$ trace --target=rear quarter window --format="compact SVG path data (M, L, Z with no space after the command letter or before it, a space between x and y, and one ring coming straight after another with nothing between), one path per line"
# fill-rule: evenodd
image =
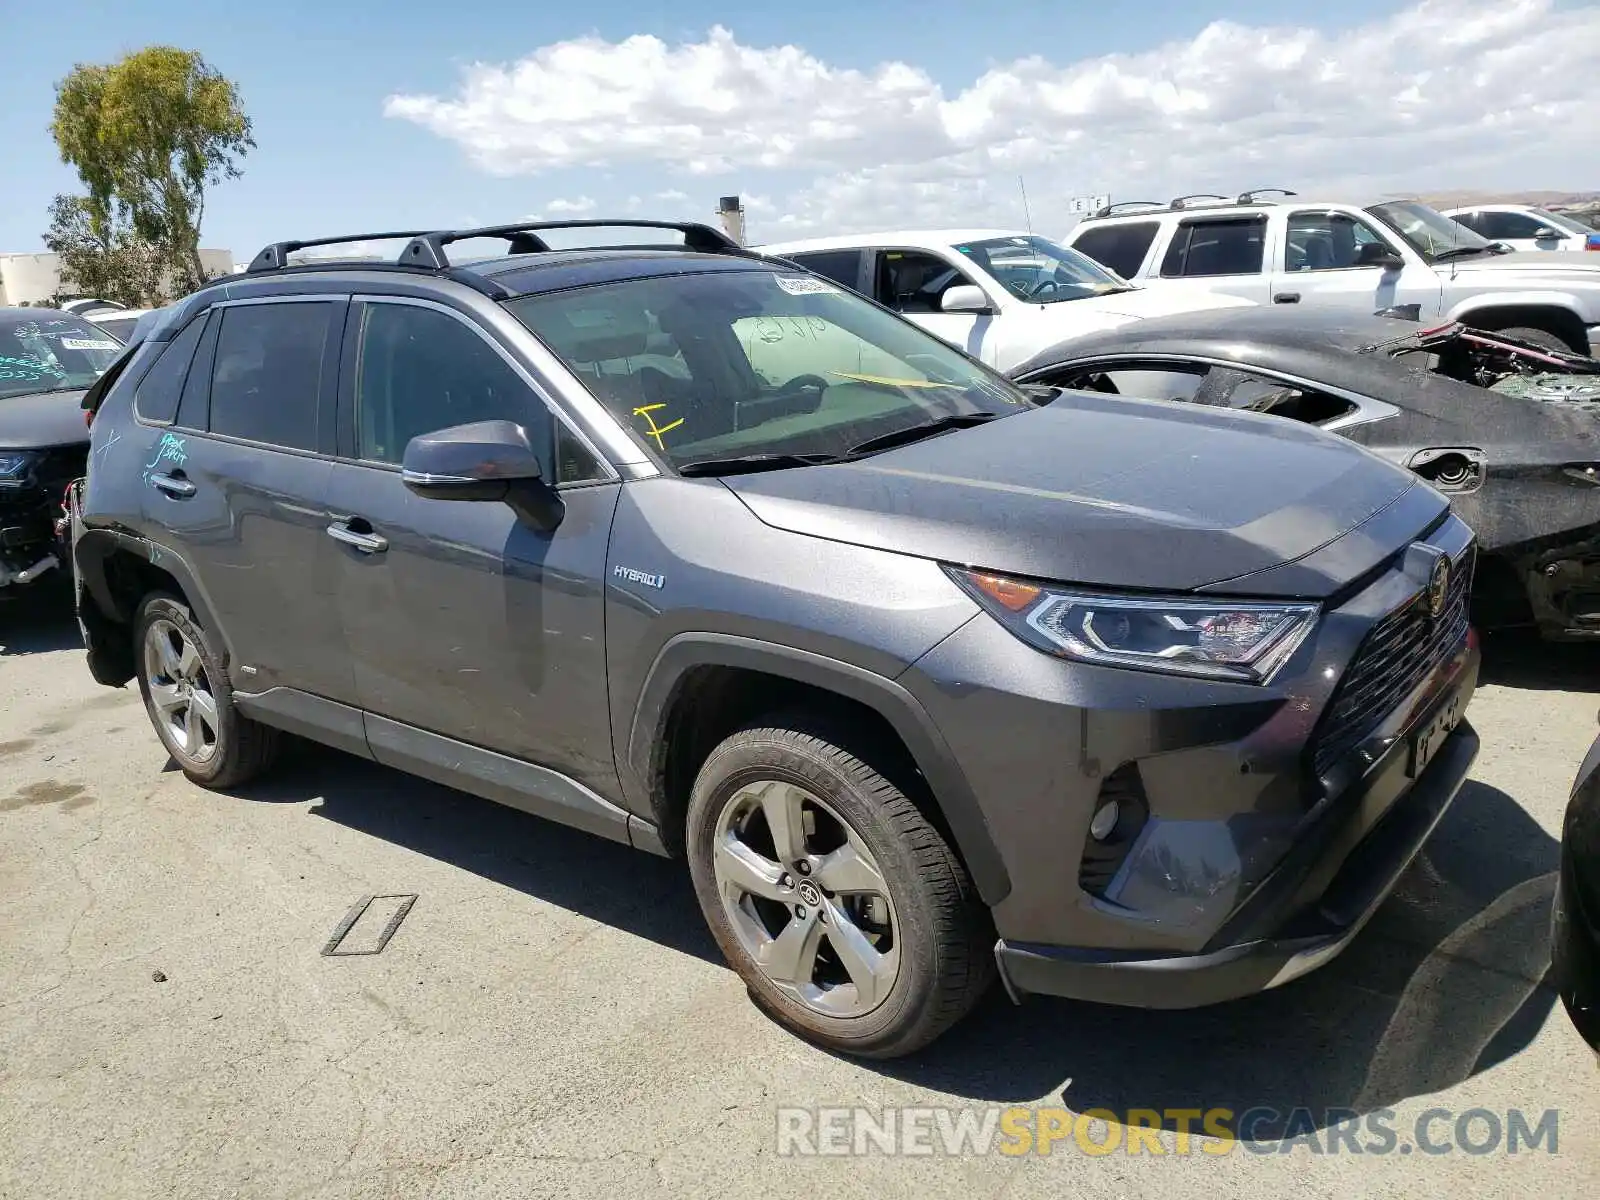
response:
M134 405L137 416L145 421L157 424L170 424L175 420L180 400L197 345L206 322L203 314L189 323L161 352L135 390Z
M1109 224L1087 229L1072 240L1071 248L1094 259L1124 278L1131 278L1137 275L1159 230L1159 223L1151 221Z

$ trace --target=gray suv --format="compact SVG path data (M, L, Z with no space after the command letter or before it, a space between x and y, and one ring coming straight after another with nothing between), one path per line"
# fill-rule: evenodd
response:
M1208 1004L1286 982L1337 955L1380 903L1456 795L1479 744L1464 717L1479 659L1466 619L1474 537L1435 490L1340 438L1268 416L1047 389L1026 391L871 301L698 225L605 222L649 229L661 244L551 249L546 225L381 236L410 238L397 262L287 263L307 242L268 246L246 272L185 298L91 390L91 467L72 514L80 616L94 678L117 687L135 678L163 745L190 779L214 789L242 784L268 766L285 730L688 864L705 920L759 1006L792 1030L834 1050L885 1058L921 1047L965 1014L997 973L1008 990L1159 1008ZM458 241L507 241L507 254L451 262Z

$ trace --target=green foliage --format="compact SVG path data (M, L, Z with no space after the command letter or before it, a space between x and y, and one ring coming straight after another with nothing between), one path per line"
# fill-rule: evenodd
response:
M160 247L136 237L127 219L119 220L89 197L57 195L50 206L50 228L44 235L45 245L60 258L63 288L58 301L72 295L86 295L118 302L129 307L155 306L166 301L167 281L173 274L169 254Z
M255 146L250 118L244 113L238 89L194 51L155 45L130 54L112 65L79 65L57 85L52 131L63 161L76 168L88 192L77 214L52 211L52 231L60 215L68 218L62 230L105 248L124 243L154 247L171 271L173 282L181 293L201 286L206 278L198 253L206 189L242 173L239 161Z

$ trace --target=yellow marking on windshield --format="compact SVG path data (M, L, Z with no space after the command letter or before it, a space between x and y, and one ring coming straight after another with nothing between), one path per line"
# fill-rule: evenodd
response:
M658 426L652 413L667 406L661 403L635 408L632 415L639 417L643 417L649 425L648 435L654 437L660 449L665 450L662 435L684 424L684 417L663 426Z
M903 379L859 373L831 371L830 374L848 380L886 386L918 388L958 388L962 385L946 382L923 380Z

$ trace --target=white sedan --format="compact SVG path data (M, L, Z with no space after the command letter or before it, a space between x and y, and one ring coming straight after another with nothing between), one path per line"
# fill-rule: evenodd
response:
M1155 316L1253 305L1248 299L1208 293L1146 289L1130 283L1083 254L1031 233L999 230L921 230L792 241L755 247L759 252L786 259L870 297L1002 372L1065 340Z

